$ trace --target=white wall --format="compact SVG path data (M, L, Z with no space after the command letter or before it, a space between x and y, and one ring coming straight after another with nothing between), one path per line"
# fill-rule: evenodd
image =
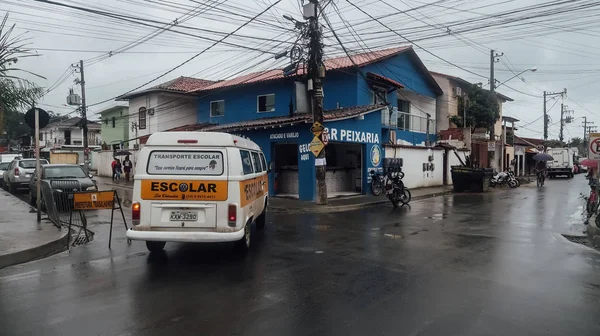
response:
M112 177L112 162L114 158L113 151L101 151L99 152L95 151L91 153L92 157L92 163L91 170L97 171L97 176L108 177ZM130 159L133 163L135 168L138 156L139 151L130 150L131 154ZM118 158L122 160L126 157L122 156Z
M451 185L453 184L451 173L451 168L452 166L461 165L461 163L453 151L449 150L451 151L448 151L448 184ZM470 151L457 151L458 156L462 159L463 162L466 162L466 156L470 156Z
M437 186L443 186L443 150L436 150L425 148L399 148L385 147L385 158L403 158L403 171L405 174L403 181L408 188L415 188ZM423 171L423 163L429 163L428 157L433 154L433 156L434 171Z
M139 109L144 106L147 110L154 108L155 112L153 116L147 115L146 120L146 129L138 129L137 137L151 134L155 132L163 131L177 127L196 123L197 119L197 114L196 105L197 107L196 97L188 97L179 95L165 94L153 94L145 96L137 97L129 101L129 118L128 127L131 127L133 122L139 122ZM136 138L135 131L129 133L131 138ZM129 148L133 148L133 145L137 142L133 141L129 143Z

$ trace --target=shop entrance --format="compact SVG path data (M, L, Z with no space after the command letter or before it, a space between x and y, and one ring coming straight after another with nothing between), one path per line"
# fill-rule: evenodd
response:
M358 195L363 193L362 186L363 151L364 145L351 143L330 143L326 148L326 157L327 165L326 180L328 196L330 198L344 196Z
M271 153L272 157L274 176L274 196L295 198L299 198L299 181L298 158L298 145L293 143L277 143L272 145L272 149Z

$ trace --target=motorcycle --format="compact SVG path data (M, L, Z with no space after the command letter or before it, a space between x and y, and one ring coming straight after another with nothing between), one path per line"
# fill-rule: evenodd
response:
M387 178L385 181L386 196L392 203L395 209L401 204L406 205L410 202L411 198L411 194L409 190L405 186L402 180L404 176L403 172L393 174L389 172Z
M512 171L508 171L506 172L500 172L493 176L490 182L490 186L494 187L497 186L502 186L507 185L511 188L515 188L519 186L520 186L520 182L516 179L513 172Z

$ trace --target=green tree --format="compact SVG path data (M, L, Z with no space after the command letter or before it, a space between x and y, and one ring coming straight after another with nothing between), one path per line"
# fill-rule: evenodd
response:
M24 35L11 36L16 25L7 26L8 14L6 14L0 24L0 135L4 135L9 138L13 138L27 133L30 130L24 125L24 116L23 112L32 106L43 94L43 90L28 79L23 78L22 75L26 73L42 78L42 77L23 69L19 68L17 64L20 59L39 56L27 49L27 44Z
M468 90L466 102L466 126L472 129L479 128L484 128L490 131L492 131L496 122L500 117L500 107L496 98L490 91L483 89L477 85L472 85ZM459 115L452 116L450 119L457 127L464 127L465 124L462 111L465 111L465 99L460 96L458 104Z

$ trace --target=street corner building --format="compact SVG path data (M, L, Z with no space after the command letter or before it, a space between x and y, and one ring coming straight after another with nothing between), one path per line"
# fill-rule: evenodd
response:
M430 146L436 139L436 100L443 92L411 47L406 46L355 55L324 60L326 75L324 82L324 125L329 139L326 149L326 180L329 197L363 194L369 193L370 171L382 172L385 158L403 158L408 187L443 185L442 151ZM252 73L228 80L219 81L187 93L197 95L197 125L204 125L201 130L227 132L250 138L260 146L273 169L269 175L269 194L276 196L298 198L302 200L314 200L316 192L315 157L308 147L314 136L310 129L313 121L310 106L310 96L300 70L298 75L285 77L281 69Z

